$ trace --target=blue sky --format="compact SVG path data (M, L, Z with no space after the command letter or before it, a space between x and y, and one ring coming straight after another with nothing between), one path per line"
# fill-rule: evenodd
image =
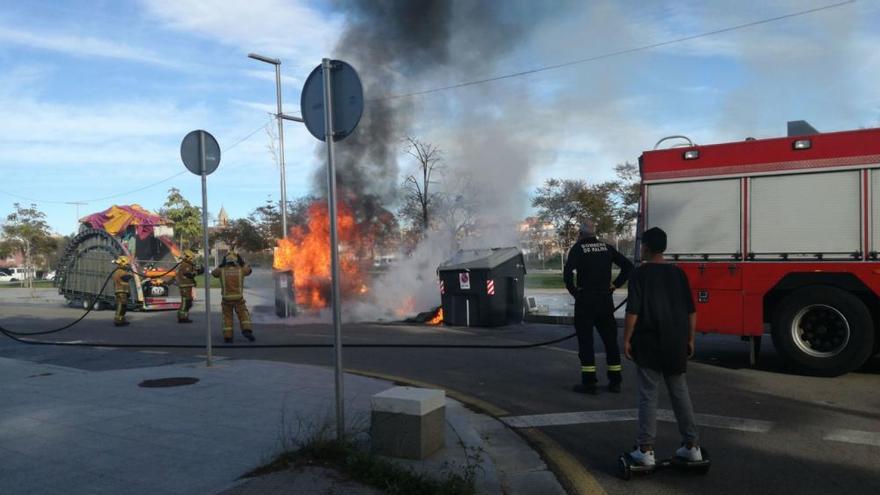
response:
M14 202L35 198L57 233L71 233L75 228L75 201L84 201L80 215L121 203L138 203L153 210L161 206L169 187L178 187L193 203L200 203L199 177L187 174L121 198L100 199L160 181L184 170L179 158L179 142L188 131L202 127L215 135L225 152L219 170L209 178L209 210L215 215L222 204L233 217L244 216L267 199L278 199L278 170L268 149L271 140L265 129L274 108L273 67L246 58L251 50L282 59L285 112L298 114L299 88L311 69L333 50L344 23L343 15L321 1L275 0L7 1L0 8L0 214L10 211ZM443 147L452 172L472 166L465 138L503 132L529 154L512 186L524 215L529 191L548 177L570 177L598 181L609 177L616 162L633 161L663 135L684 133L703 143L782 135L787 120L807 118L820 130L842 130L880 124L879 2L862 1L824 12L512 80L417 98L412 133ZM680 37L822 5L833 2L783 0L699 2L572 2L536 22L512 50L489 66L489 75L526 69ZM288 198L309 193L313 171L318 165L315 140L297 124L286 125ZM400 91L453 83L460 73L445 76L440 67L420 80L399 82ZM476 100L499 124L489 130L461 111ZM487 149L484 181L504 175L504 163L491 163L493 154ZM402 153L399 164L404 172L410 165ZM487 75L475 67L474 78Z

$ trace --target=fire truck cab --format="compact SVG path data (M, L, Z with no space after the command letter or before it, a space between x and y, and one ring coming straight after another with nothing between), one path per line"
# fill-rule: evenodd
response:
M776 350L790 367L808 374L834 376L855 370L880 350L880 260L880 128L820 134L803 121L789 122L789 136L709 145L693 145L644 152L640 158L641 192L639 231L657 226L668 233L667 256L687 273L697 308L698 331L741 336L751 341L753 360L760 350L760 337L769 329Z

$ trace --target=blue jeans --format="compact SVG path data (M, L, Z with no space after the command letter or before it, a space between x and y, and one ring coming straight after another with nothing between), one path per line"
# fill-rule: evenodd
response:
M656 434L658 393L660 381L664 379L683 443L697 445L699 440L696 423L686 381L684 374L665 376L659 372L648 368L638 367L638 394L639 398L638 419L639 424L638 445L654 445Z

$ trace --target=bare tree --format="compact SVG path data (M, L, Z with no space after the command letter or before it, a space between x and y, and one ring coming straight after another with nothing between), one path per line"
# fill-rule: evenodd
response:
M430 223L430 212L432 204L437 200L437 195L431 191L436 182L432 179L442 168L442 152L438 146L410 137L406 137L407 147L406 152L417 160L417 168L416 173L407 176L403 184L404 196L404 205L401 211L401 215L424 232L428 230Z
M434 216L441 228L447 231L452 250L457 250L461 240L469 235L475 229L477 208L476 199L478 195L473 178L470 174L462 173L454 176L452 180L445 184L445 191L437 196L435 201Z

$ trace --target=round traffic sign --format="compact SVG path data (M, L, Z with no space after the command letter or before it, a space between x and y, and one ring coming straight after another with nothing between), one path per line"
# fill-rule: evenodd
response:
M221 155L221 151L218 143L214 137L206 131L202 130L195 130L186 135L181 144L180 152L182 161L188 170L197 175L208 175L214 172L219 166Z
M350 64L339 60L334 60L330 62L332 67L331 78L331 87L333 106L334 141L339 141L350 135L357 126L363 113L364 102L362 85L358 74ZM323 75L322 65L318 65L307 78L301 94L301 111L303 120L310 133L319 140L325 141L324 102Z

